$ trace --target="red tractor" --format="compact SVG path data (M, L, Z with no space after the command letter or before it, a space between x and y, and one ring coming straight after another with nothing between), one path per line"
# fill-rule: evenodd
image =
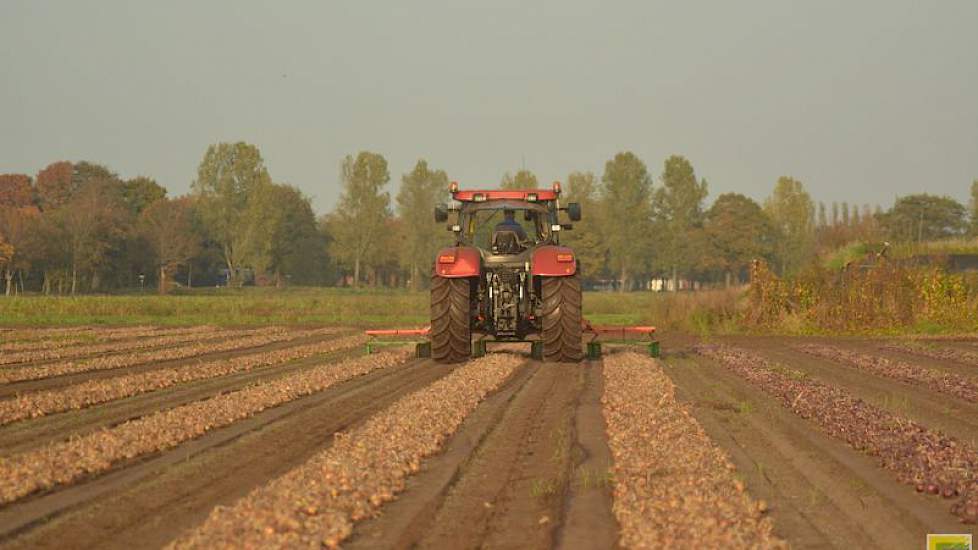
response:
M558 245L561 232L572 229L572 224L560 221L562 211L571 222L580 220L581 210L578 203L560 204L560 183L555 183L551 189L501 190L461 190L454 181L450 187L454 204L435 207L435 221L444 223L453 217L447 228L455 234L456 246L443 249L436 256L432 277L430 341L432 358L440 362L460 362L485 353L486 342L530 342L533 355L548 361L579 361L582 357L582 301L577 259L572 249Z

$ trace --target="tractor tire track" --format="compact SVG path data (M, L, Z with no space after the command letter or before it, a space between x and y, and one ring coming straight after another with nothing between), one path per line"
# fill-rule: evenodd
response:
M468 418L441 455L428 461L419 475L409 481L408 488L397 501L387 505L382 516L357 526L348 548L413 548L457 548L500 547L549 548L581 532L581 517L611 517L610 502L606 495L591 500L590 488L581 488L574 482L575 468L584 462L578 436L579 404L594 375L590 366L547 363L530 363ZM599 548L616 539L613 526L587 535ZM586 447L594 448L594 416L585 416L591 432Z

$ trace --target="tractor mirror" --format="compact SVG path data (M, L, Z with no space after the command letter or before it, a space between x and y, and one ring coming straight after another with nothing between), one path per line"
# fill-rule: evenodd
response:
M571 221L580 221L582 213L580 203L572 202L568 204L566 210Z
M448 209L447 205L443 204L439 204L435 206L434 213L434 218L436 222L441 223L447 221L448 217Z

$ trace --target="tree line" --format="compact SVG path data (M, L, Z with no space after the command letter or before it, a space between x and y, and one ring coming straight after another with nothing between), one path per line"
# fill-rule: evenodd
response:
M27 291L54 294L112 291L154 286L163 293L176 286L300 285L426 287L435 250L451 242L451 235L432 219L433 205L448 201L449 175L421 160L402 179L396 196L391 197L389 164L381 154L365 151L344 158L340 168L341 194L333 210L317 218L309 198L292 185L272 179L257 146L241 142L212 144L204 153L188 196L171 197L156 180L143 176L123 180L108 167L90 162L53 162L33 176L22 174L0 174L0 270L6 295ZM606 161L603 173L573 172L566 177L565 200L581 203L585 218L562 236L563 243L575 247L586 283L611 285L621 289L644 288L651 278L694 280L726 285L744 279L752 259L764 259L782 275L796 273L823 252L852 243L887 239L893 242L920 241L978 235L978 180L972 184L968 207L948 197L918 194L898 198L889 209L840 203L815 203L800 180L781 176L763 204L736 192L719 195L708 206L709 187L686 158L676 155L666 158L657 177L635 153L625 151ZM535 174L524 169L503 175L501 188L540 188Z

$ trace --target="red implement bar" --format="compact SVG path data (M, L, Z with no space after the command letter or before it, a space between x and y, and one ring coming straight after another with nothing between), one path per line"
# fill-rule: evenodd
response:
M608 335L619 336L623 339L628 335L653 335L656 331L655 326L595 326L585 319L582 324L582 330L596 335Z
M419 329L390 329L368 330L364 333L369 336L428 336L431 327L426 327Z

